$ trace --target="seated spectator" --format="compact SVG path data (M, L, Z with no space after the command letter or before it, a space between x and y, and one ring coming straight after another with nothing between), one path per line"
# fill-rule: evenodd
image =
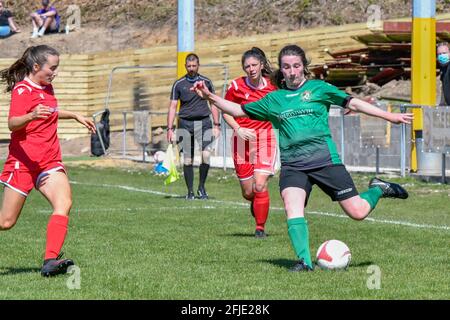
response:
M60 21L60 17L57 12L56 8L50 5L48 0L42 0L42 8L34 12L30 15L32 20L33 28L33 32L31 38L42 37L46 33L54 33L59 31Z
M3 1L0 1L0 38L4 38L9 36L15 33L21 32L19 28L15 25L11 11L8 10L4 8L4 4Z

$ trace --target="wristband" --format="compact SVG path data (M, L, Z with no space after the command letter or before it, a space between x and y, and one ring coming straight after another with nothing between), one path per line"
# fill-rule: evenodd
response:
M214 123L215 126L219 126L220 128L221 124L219 123Z

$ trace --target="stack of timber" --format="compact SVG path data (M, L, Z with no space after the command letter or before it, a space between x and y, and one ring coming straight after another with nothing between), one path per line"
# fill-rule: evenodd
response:
M355 90L368 82L381 86L393 80L409 80L411 76L411 41L412 27L411 22L401 21L397 22L385 21L381 31L375 31L362 35L351 36L365 47L347 50L335 51L326 50L331 59L325 59L325 63L311 66L310 69L315 78L322 79L341 88L350 87ZM436 41L450 41L450 22L436 22Z

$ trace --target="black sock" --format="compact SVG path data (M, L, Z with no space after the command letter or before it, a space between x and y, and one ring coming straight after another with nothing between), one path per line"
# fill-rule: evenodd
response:
M187 188L188 188L188 192L193 192L193 178L194 180L193 166L191 165L184 165L183 168L184 176Z
M206 187L204 187L208 173L210 165L205 163L201 163L199 167L199 174L200 178L199 185L199 189L203 189Z

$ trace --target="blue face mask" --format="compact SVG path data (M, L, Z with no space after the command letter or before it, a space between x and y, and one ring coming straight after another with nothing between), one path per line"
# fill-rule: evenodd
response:
M445 53L438 55L438 59L437 59L439 63L439 64L444 65L445 65L450 62L450 59L449 54Z

